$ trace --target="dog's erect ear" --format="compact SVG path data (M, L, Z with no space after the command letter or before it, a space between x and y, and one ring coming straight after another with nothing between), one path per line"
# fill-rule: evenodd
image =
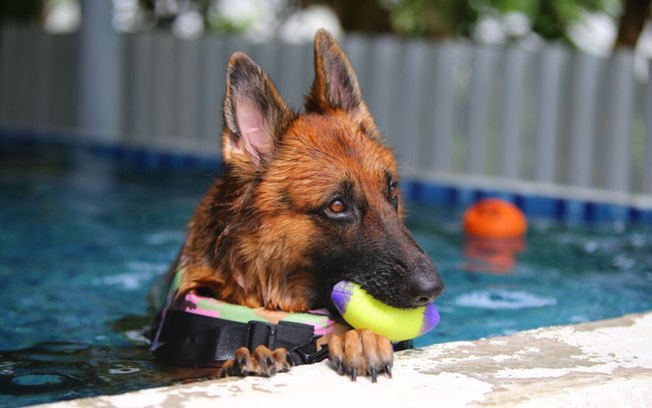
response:
M350 112L356 117L368 113L366 106L362 98L360 87L354 70L343 51L328 31L321 29L315 34L314 49L314 58L315 78L310 92L307 96L305 104L307 112L324 112L335 109L340 109Z
M273 83L263 71L245 54L236 51L231 57L228 64L226 90L223 111L225 128L223 132L222 148L224 161L228 164L236 162L249 162L258 170L262 169L270 157L279 138L292 120L293 115L279 95Z

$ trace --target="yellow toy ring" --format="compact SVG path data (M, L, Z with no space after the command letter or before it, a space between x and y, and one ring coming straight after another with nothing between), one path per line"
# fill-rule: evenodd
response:
M440 321L439 313L434 304L410 309L401 309L384 304L370 295L358 284L347 281L340 281L334 287L331 294L332 301L346 322L356 329L367 329L386 337L391 341L396 342L415 338L433 329Z

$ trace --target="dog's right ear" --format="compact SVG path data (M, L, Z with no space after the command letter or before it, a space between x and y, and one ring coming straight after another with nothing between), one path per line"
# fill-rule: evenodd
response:
M244 53L236 52L231 57L228 64L226 83L226 91L223 109L224 125L222 140L223 159L227 164L251 167L255 170L261 170L269 160L280 137L292 120L293 115L279 95L273 83L260 67L256 64Z
M315 76L310 93L306 97L305 107L308 112L316 112L321 113L339 109L350 113L356 118L368 115L368 110L363 100L359 83L354 70L344 52L329 32L321 28L316 32L314 43L314 62Z

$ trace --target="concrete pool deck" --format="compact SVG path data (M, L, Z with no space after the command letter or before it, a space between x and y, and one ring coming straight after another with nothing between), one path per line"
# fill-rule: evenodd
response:
M394 379L380 377L375 385L364 377L354 383L344 377L340 377L324 363L294 368L291 372L270 378L233 378L143 390L119 395L76 400L46 405L53 408L72 407L103 407L136 408L151 407L254 406L357 406L366 404L380 406L493 407L648 407L652 406L652 312L575 325L544 328L470 342L445 343L398 353L395 358Z

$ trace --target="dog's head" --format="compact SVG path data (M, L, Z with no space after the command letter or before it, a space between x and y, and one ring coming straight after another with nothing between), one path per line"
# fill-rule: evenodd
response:
M382 302L401 308L410 308L432 302L443 291L443 284L434 265L403 224L397 165L391 150L386 146L363 100L356 75L345 54L328 32L321 30L315 37L315 77L310 93L306 96L305 112L298 114L288 108L265 73L243 53L234 53L229 63L224 107L223 156L230 177L239 185L235 204L248 213L251 222L241 237L242 259L246 259L270 287L264 295L265 303L284 304L272 298L283 291L283 285L303 285L308 307L328 307L331 288L341 279L356 282Z

